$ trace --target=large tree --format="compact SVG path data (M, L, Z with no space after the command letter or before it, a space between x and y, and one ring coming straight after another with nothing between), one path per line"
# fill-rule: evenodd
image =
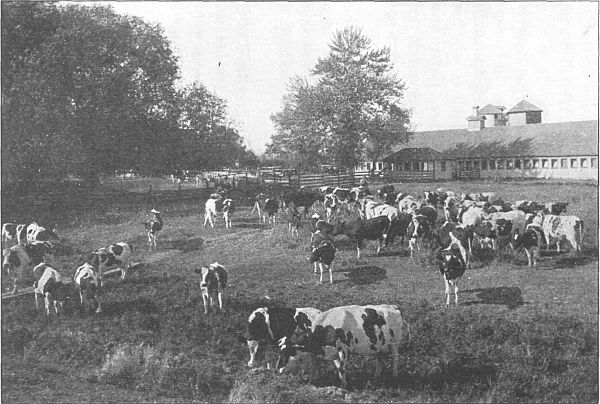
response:
M330 51L327 57L319 59L311 73L313 83L297 78L293 80L284 99L282 110L272 116L276 131L272 139L273 149L282 152L305 154L309 161L324 161L333 157L337 165L352 169L360 159L378 160L388 154L392 146L408 140L410 112L401 105L405 86L393 73L389 47L378 49L372 48L370 40L358 29L350 27L335 33L330 46Z

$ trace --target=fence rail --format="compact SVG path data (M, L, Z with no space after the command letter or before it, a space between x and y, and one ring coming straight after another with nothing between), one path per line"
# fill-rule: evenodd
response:
M391 171L386 175L386 179L394 181L403 182L431 181L435 180L435 176L434 171L416 171L412 172L402 171Z

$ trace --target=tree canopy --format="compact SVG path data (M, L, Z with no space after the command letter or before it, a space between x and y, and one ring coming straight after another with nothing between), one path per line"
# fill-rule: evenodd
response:
M379 160L389 153L392 146L408 140L410 112L401 105L405 84L393 74L389 48L373 49L370 40L357 28L349 27L335 33L327 57L318 60L311 72L311 80L295 77L291 79L287 92L283 99L283 109L271 116L277 132L272 136L272 150L284 154L303 156L301 165L310 166L334 162L340 167L353 168L361 159Z
M79 174L91 179L114 170L135 168L145 173L166 172L179 165L190 164L186 168L202 168L230 163L245 152L240 136L226 116L226 102L197 84L178 90L179 69L178 62L160 26L149 24L138 18L116 14L108 7L72 5L60 6L50 3L27 2L2 2L2 179L64 178L66 174ZM204 160L202 150L212 150Z

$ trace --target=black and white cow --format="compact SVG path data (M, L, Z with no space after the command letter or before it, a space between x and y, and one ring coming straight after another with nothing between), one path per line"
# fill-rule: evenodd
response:
M574 251L581 251L583 247L583 237L584 223L578 216L568 216L546 215L539 211L533 219L533 225L542 229L546 243L546 249L549 249L551 241L556 241L557 252L560 252L560 244L563 239L566 239Z
M427 204L436 208L438 203L441 202L440 198L437 192L433 191L424 191L424 199Z
M247 328L244 335L238 335L238 341L247 344L250 355L250 359L247 365L250 367L258 366L257 355L260 347L276 347L284 337L290 338L297 330L310 330L316 317L321 314L320 310L313 308L293 308L261 307L252 312L249 317ZM290 355L282 355L280 351L276 367L281 369L287 362Z
M298 208L303 208L304 216L307 219L309 209L313 206L315 202L321 199L319 193L304 189L298 190L289 190L281 192L280 196L280 200L284 209L289 205L292 204Z
M394 376L398 376L399 352L400 344L408 339L408 326L397 306L389 305L371 305L361 306L353 305L333 308L317 316L309 330L297 329L292 336L280 341L280 355L284 360L291 355L299 351L311 352L333 361L336 366L342 387L347 389L347 366L350 354L362 356L375 356L376 362L375 379L380 376L383 366L382 357L387 354L392 357L392 371Z
M395 188L393 185L387 184L389 185L385 185L376 191L379 198L385 201L388 196L394 193L395 193Z
M330 284L333 284L332 275L333 267L333 263L335 256L336 249L332 237L327 234L320 231L317 231L311 241L311 255L309 259L309 263L314 264L314 273L317 274L317 264L319 265L320 271L320 277L319 284L322 284L323 280L324 266L328 269L330 278Z
M390 226L390 221L388 217L384 216L381 216L366 220L357 220L349 223L343 222L336 224L331 234L334 236L342 234L347 236L355 243L357 250L357 258L361 259L361 249L364 240L378 240L379 242L377 253L378 255L383 245L384 240L387 236L387 232Z
M44 241L57 240L58 236L55 229L49 230L44 227L40 226L35 222L28 225L26 231L27 243L33 243L37 241Z
M324 196L324 204L326 219L327 222L329 222L333 219L339 208L340 202L335 194L331 193Z
M545 214L558 215L559 215L564 212L566 212L566 207L567 207L569 203L567 202L550 202L545 204L544 205L544 210L543 210Z
M211 228L214 228L214 222L221 207L223 197L219 194L215 193L210 195L209 199L205 203L205 215L204 226L205 228L208 222L211 226Z
M274 198L267 198L265 201L263 213L263 219L262 223L266 223L268 219L269 225L274 226L276 221L276 215L279 209L279 202Z
M445 216L445 220L451 222L458 222L459 220L458 218L460 209L461 207L459 199L454 196L449 196L444 200L444 204L443 208Z
M4 247L7 247L8 241L14 240L17 245L25 245L27 240L26 235L26 231L27 225L21 224L5 223L2 227L2 242Z
M223 206L222 209L223 218L225 223L225 227L228 229L232 229L232 217L235 211L235 205L232 199L228 198L226 198L222 203Z
M437 240L441 249L445 249L447 250L455 248L459 250L467 268L470 268L470 254L468 247L471 243L473 236L473 232L471 229L459 224L446 221L440 228L437 233Z
M85 263L77 269L74 276L75 285L76 289L79 293L81 303L83 311L88 307L97 314L102 312L101 303L100 305L99 297L101 290L101 276L96 267L88 263Z
M541 231L535 226L528 226L526 230L522 233L516 232L511 241L511 245L515 253L518 253L521 249L525 251L528 261L528 267L535 267L540 259L540 254L542 239Z
M521 201L517 201L511 206L515 210L520 210L526 213L527 214L531 213L536 214L536 213L545 209L545 207L543 204L533 201L519 200Z
M227 284L228 277L227 272L223 266L217 262L215 262L206 267L202 267L198 269L193 270L202 276L200 284L204 307L204 313L207 315L211 307L215 307L217 301L219 306L219 310L223 309L222 293Z
M101 288L103 285L103 275L107 270L116 269L121 269L121 279L124 280L128 270L131 266L131 262L133 246L125 242L118 242L118 243L105 247L99 249L90 254L87 258L86 262L94 267L99 277Z
M16 245L3 250L3 255L2 268L13 281L13 294L17 293L19 287L20 279L27 273L27 269L31 269L43 262L54 264L53 247L49 242L36 242L23 245Z
M412 221L412 215L407 213L400 213L396 218L391 221L390 225L385 242L386 247L394 242L395 237L401 237L401 246L404 247L405 239L409 226Z
M467 265L463 258L463 252L458 248L454 248L451 245L449 248L440 250L438 253L439 267L441 273L444 279L445 287L446 306L449 306L450 302L450 287L453 286L455 295L455 304L458 304L458 284L460 279L464 273Z
M156 240L158 232L162 231L163 225L163 220L159 211L153 209L149 212L153 214L152 218L144 223L147 232L149 249L151 250L156 247Z
M252 211L251 212L252 215L255 211L257 211L259 218L259 223L264 223L265 221L266 216L264 212L264 209L266 200L270 198L270 196L264 193L261 193L257 195L256 194L255 201Z
M432 237L435 225L430 222L427 216L414 214L411 221L408 226L407 233L408 238L409 236L409 242L410 256L413 257L415 252L421 250L422 242L428 240Z
M44 296L45 302L45 307L46 315L50 315L50 308L53 307L56 314L58 314L58 306L62 307L64 302L72 299L75 295L75 290L73 280L69 277L61 274L56 270L43 262L34 267L33 271L34 275L37 279L34 284L34 293L36 309L39 309L38 295ZM42 271L41 277L36 276Z
M302 221L300 212L298 210L295 206L287 206L286 210L288 222L288 230L292 235L299 236L299 229L301 226Z

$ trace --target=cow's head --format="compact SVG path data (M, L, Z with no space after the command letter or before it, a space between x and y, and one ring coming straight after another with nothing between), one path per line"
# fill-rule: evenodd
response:
M201 275L200 287L204 290L216 290L218 287L218 279L214 269L212 268L202 266L200 269L196 269L193 271Z
M27 264L27 255L23 247L19 246L14 246L3 251L2 269L8 272L15 269L19 267L23 264Z
M422 215L414 215L412 219L412 231L411 238L419 238L431 234L431 226L426 216Z
M452 248L441 250L438 254L439 268L442 273L446 273L452 269L465 268L466 266L464 259L461 252L459 248Z
M497 223L497 230L498 236L502 237L506 237L507 236L512 232L513 228L513 223L509 220L501 218L497 220L496 225Z

